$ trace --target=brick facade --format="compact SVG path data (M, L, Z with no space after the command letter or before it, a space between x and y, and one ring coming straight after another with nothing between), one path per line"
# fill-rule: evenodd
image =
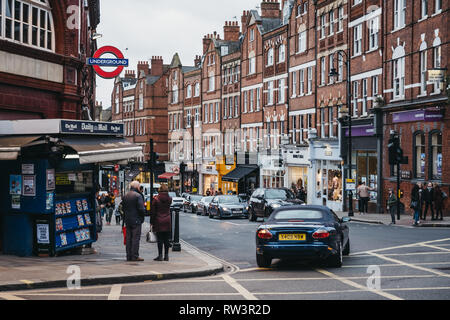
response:
M98 0L87 1L87 6L78 7L79 1L67 0L63 1L49 0L49 6L45 9L51 14L53 22L52 36L46 44L38 43L46 48L41 48L37 45L32 45L34 40L29 36L30 44L24 44L20 41L12 41L5 32L5 38L0 34L0 96L0 119L56 118L79 119L87 119L89 115L94 117L95 95L95 75L91 67L86 65L86 58L91 56L97 48L96 41L90 39L100 21ZM70 26L69 22L71 15L79 13L67 9L72 5L81 10L79 26ZM16 33L10 37L17 38ZM20 39L26 39L25 34ZM88 26L88 18L91 26Z

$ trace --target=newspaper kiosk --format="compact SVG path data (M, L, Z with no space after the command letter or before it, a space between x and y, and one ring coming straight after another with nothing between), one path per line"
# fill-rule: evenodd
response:
M49 120L0 121L0 204L1 233L3 254L23 256L40 255L48 255L53 256L65 251L91 244L96 241L95 193L98 186L98 169L100 164L110 164L125 163L130 159L142 156L142 147L132 144L123 138L123 124L63 120Z

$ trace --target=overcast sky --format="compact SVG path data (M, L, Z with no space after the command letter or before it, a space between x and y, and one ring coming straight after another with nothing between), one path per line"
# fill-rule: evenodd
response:
M106 0L101 2L101 23L96 31L104 36L98 41L98 46L110 45L118 47L129 60L129 69L136 70L138 61L149 61L152 56L162 56L165 64L170 64L173 56L177 51L184 66L193 66L195 55L202 55L202 40L204 35L217 31L223 40L223 28L225 21L235 21L235 16L240 23L243 10L250 10L260 6L261 0L132 0L128 1L118 0ZM97 77L97 100L103 103L103 108L109 108L111 104L111 95L114 79L107 80Z

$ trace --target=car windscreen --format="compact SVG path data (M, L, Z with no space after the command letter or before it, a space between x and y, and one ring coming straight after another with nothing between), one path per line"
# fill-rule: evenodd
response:
M272 216L270 220L302 220L300 221L307 220L323 220L324 218L324 214L322 211L318 210L300 209L302 210L283 210L279 211Z
M203 198L201 196L190 196L190 201L199 201Z
M169 192L168 195L173 198L176 197L177 197L177 196L175 192Z
M210 203L213 199L215 197L211 196L208 196L210 197L204 197L203 196L202 201L206 203Z
M274 199L287 200L294 199L294 197L293 193L287 190L281 189L269 189L265 191L265 198L268 199Z
M240 197L234 196L222 196L218 197L219 204L240 204L241 202L239 198Z

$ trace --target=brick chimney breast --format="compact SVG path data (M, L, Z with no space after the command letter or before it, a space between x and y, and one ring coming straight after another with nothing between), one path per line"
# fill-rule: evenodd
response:
M153 76L162 76L163 74L163 60L161 56L153 56L151 62L151 70L150 75Z
M225 22L224 31L224 40L227 41L237 41L239 40L240 32L240 28L237 22L227 21Z
M262 18L281 18L281 14L280 3L276 0L263 0L261 4L261 14Z

